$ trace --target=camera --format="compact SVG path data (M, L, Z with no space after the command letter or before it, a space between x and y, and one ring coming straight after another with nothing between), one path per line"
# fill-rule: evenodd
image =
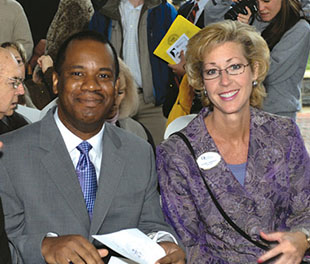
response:
M247 6L251 11L252 15L253 15L258 12L258 8L257 1L255 0L241 0L240 2L234 3L231 6L229 10L225 13L224 18L226 19L237 20L238 14L241 13L247 15L248 13L245 7Z

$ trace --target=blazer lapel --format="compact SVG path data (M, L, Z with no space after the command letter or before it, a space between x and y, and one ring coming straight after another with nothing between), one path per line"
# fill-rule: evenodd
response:
M99 182L98 187L94 210L93 218L91 223L90 236L98 233L103 223L108 211L110 207L118 186L120 180L124 170L124 166L127 153L128 150L125 149L123 143L120 138L118 134L113 130L116 128L111 125L106 123L104 132L103 141L103 150L102 159Z
M72 210L76 218L80 220L82 226L84 226L88 234L90 223L83 196L79 182L75 172L74 166L65 146L63 139L55 122L52 111L50 111L47 117L42 120L40 135L40 146L46 150L47 154L42 157L42 162L46 169L49 176L55 184L60 194L63 196L64 200Z

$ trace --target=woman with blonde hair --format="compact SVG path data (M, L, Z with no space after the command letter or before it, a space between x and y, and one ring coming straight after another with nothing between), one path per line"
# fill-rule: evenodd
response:
M259 109L265 96L263 81L268 71L269 61L269 50L265 41L253 27L236 21L223 21L206 27L189 40L186 56L186 68L190 86L201 91L204 108L180 133L171 136L157 148L157 168L162 198L163 210L167 220L174 228L186 247L188 263L262 263L266 261L277 263L300 263L310 245L309 231L310 227L310 160L298 128L293 120L264 112Z
M139 105L138 88L133 78L133 76L128 66L119 57L119 65L120 69L119 78L119 87L117 97L113 106L111 109L109 117L108 122L113 123L122 128L148 141L152 146L155 152L155 146L153 138L149 131L140 123L132 118L137 112Z

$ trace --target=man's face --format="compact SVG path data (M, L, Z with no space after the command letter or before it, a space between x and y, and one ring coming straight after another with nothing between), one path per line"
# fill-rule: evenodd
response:
M99 132L109 111L113 104L115 99L118 86L118 79L115 83L115 67L112 52L108 45L92 40L73 40L68 46L65 56L65 60L62 66L60 76L54 72L53 78L54 84L54 92L59 94L58 109L59 117L66 127L72 132L81 138L86 139Z
M3 63L3 69L0 74L0 119L2 119L5 114L9 116L13 114L15 108L18 100L18 95L24 94L24 89L23 84L19 81L24 79L24 75L22 67L19 67L17 63L13 57L8 56L4 56L1 53L0 63ZM15 84L19 84L18 86Z

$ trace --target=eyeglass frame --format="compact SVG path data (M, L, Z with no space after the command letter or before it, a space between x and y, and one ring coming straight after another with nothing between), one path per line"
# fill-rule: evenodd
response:
M204 74L205 70L202 70L202 78L205 80L212 80L217 78L222 75L223 70L224 71L229 75L235 76L238 75L243 74L245 72L245 68L251 65L249 64L251 63L246 64L240 63L234 63L223 69L216 69L216 70L218 73L218 75L210 79L206 79L204 76ZM238 65L243 66L243 71L239 73L235 74L232 74L228 72L228 69L234 65Z
M13 82L11 83L10 83L13 87L16 91L21 84L23 87L25 86L24 81L22 78L14 77L9 77L8 80Z

